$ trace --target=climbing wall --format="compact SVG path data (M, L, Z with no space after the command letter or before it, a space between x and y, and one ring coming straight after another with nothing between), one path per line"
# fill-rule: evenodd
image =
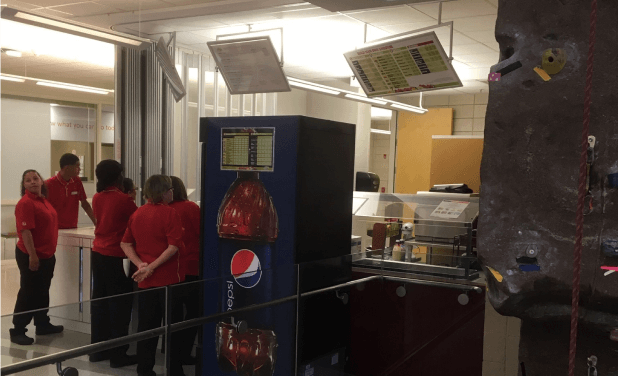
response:
M479 224L479 257L487 271L490 302L501 314L523 318L520 357L530 375L566 375L569 355L569 328L579 162L584 106L584 95L590 23L590 0L500 0L495 34L501 49L501 62L492 68L481 172L481 202ZM599 356L598 375L618 375L618 342L610 340L610 331L618 325L618 273L608 274L602 267L618 267L618 185L614 180L618 173L618 47L618 0L599 0L591 111L590 134L597 138L589 153L589 187L585 206L580 305L580 339L578 343L576 374L587 375L586 360L591 355Z

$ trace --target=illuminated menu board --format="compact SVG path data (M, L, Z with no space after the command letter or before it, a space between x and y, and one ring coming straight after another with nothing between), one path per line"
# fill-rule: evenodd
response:
M435 33L432 32L420 35L376 45L343 54L352 70L368 97L402 94L413 92L459 87L463 86L455 71L450 64L446 55Z
M221 163L221 170L248 171L274 171L274 128L222 128Z

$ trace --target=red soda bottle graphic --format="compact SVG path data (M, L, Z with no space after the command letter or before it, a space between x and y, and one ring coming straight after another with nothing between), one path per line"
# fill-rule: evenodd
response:
M266 189L257 172L240 171L223 199L219 210L217 223L219 238L220 269L223 273L225 287L222 292L221 299L222 310L227 311L272 300L273 282L273 263L275 259L275 248L274 243L278 235L278 221L277 214L272 198ZM272 376L275 367L277 342L275 333L267 328L273 328L272 308L267 308L233 316L237 320L246 320L253 328L241 332L233 325L226 322L217 323L216 338L217 358L220 369L225 372L235 371L238 376Z

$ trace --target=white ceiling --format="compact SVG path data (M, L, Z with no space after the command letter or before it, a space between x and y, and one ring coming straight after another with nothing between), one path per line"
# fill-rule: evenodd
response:
M284 40L285 72L291 76L316 81L343 79L352 75L341 54L363 44L364 26L367 23L367 41L388 35L401 33L437 24L439 7L437 3L399 6L359 11L334 13L310 4L293 0L144 0L138 1L116 0L101 0L78 2L74 0L31 0L23 1L5 0L6 3L98 26L154 39L164 36L167 40L170 32L177 31L177 44L193 51L208 52L206 42L216 39L216 35L247 31L250 23L254 30L278 27L284 28ZM499 48L494 38L494 31L497 14L497 0L458 0L443 3L442 22L454 21L453 55L455 68L465 84L463 88L449 89L448 94L475 93L487 89L486 79L490 66L498 62ZM103 70L88 67L84 69L72 68L74 72L93 69L88 82L78 84L110 88L108 83L94 83L103 78ZM450 36L448 28L443 27L434 29L448 54ZM313 35L317 41L309 40L304 48L294 43L295 37L304 37L304 34ZM2 55L2 71L20 69ZM60 69L58 61L49 63ZM433 93L447 93L441 90Z

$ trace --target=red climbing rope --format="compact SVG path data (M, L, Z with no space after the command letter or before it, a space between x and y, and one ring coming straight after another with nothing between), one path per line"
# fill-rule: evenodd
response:
M581 262L583 231L583 214L586 192L587 162L587 156L590 116L592 84L594 52L597 14L597 0L592 0L591 7L589 45L589 50L587 64L584 106L583 129L582 135L579 178L578 197L576 217L576 236L574 252L573 269L572 302L571 321L570 340L569 363L569 376L574 376L577 336L580 285Z

